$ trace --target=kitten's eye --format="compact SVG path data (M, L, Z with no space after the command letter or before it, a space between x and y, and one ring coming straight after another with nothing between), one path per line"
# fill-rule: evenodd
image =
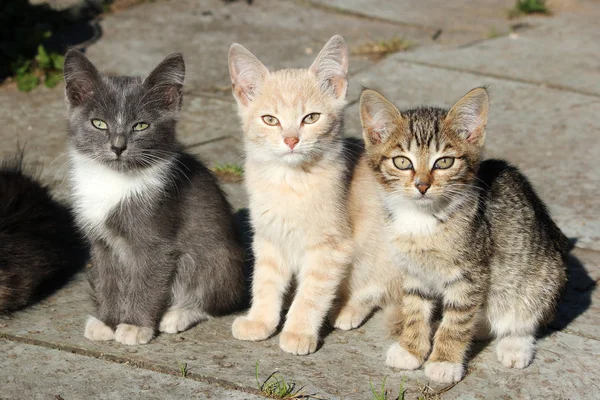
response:
M393 162L396 167L401 170L408 170L413 168L412 162L406 157L400 156L398 157L393 158Z
M142 131L148 128L149 126L149 124L141 122L134 125L133 130L136 131Z
M455 158L451 157L445 157L437 160L434 165L434 169L447 169L451 167L454 163Z
M276 118L270 115L265 115L261 117L264 123L270 126L275 126L279 124L279 120Z
M107 124L103 121L98 119L92 119L92 121L91 121L94 127L101 130L107 130L108 128Z
M306 115L302 121L303 123L308 124L312 124L319 120L321 114L319 113L312 113L307 115Z

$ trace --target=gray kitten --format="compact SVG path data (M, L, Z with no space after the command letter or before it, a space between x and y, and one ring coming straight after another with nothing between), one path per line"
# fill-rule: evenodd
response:
M86 325L85 336L92 340L114 340L126 344L143 344L151 340L157 328L162 332L177 333L204 319L235 309L240 303L244 294L243 253L236 237L230 207L211 172L191 155L184 153L175 136L176 118L181 105L185 66L181 54L172 54L156 67L147 78L102 76L83 54L73 50L67 53L64 65L67 101L69 106L70 178L77 224L91 242L93 263L90 273L90 281L98 310L98 318L90 317Z
M394 331L397 341L388 351L387 364L401 369L417 369L426 360L425 373L428 378L441 382L459 381L464 375L464 363L468 347L475 336L496 336L499 340L495 349L499 360L506 367L524 368L533 360L536 331L552 319L560 293L566 282L565 256L571 248L568 240L551 219L545 206L525 177L515 168L500 160L481 160L489 107L487 91L481 87L468 93L449 110L438 108L423 108L401 111L373 89L361 94L360 107L369 163L380 184L381 197L389 214L388 235L404 273L403 283L405 294ZM443 306L443 318L431 344L431 319L438 300Z

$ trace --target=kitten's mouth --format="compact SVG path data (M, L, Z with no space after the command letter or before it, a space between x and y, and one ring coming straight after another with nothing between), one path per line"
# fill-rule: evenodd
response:
M416 203L420 205L426 205L430 204L434 202L434 199L430 196L422 196L415 198L412 200Z

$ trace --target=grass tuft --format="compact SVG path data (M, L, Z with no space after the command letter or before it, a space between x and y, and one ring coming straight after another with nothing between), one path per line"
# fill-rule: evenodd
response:
M378 59L382 58L390 54L403 51L410 49L414 45L410 42L401 38L393 38L388 40L374 41L368 42L358 47L352 51L352 54L357 55L366 55Z
M226 182L239 182L243 179L244 171L242 166L238 164L232 163L227 163L223 164L216 164L212 169L215 174L220 179Z
M282 375L272 372L261 384L259 378L259 363L257 360L256 367L256 380L258 388L265 397L276 399L309 399L311 396L304 393L303 387L296 389L296 383L292 381L286 382Z
M188 370L188 366L186 362L181 363L178 361L177 363L182 377L186 377L189 371Z
M509 18L514 18L522 15L539 14L549 15L551 11L547 8L545 0L517 0L515 6L509 12Z
M380 391L376 391L373 385L372 381L369 381L370 388L373 395L373 400L388 400L388 393L386 389L385 388L385 384L387 379L387 375L383 380Z
M383 380L380 391L376 391L371 381L369 382L372 394L373 394L373 400L392 400L389 396L390 396L390 392L386 391L385 384L387 379L387 375ZM394 400L405 400L406 390L404 386L406 377L403 377L400 385L399 392L398 396L393 399Z

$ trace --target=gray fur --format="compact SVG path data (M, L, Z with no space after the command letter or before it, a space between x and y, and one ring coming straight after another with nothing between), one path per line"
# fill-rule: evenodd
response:
M83 198L74 189L74 202L78 224L92 244L93 260L89 275L94 297L98 307L98 318L114 330L120 323L155 329L167 309L185 310L197 316L196 320L228 312L240 306L244 292L243 253L236 237L230 206L212 173L196 159L183 151L175 136L176 117L181 105L181 91L184 75L183 57L177 53L169 56L144 80L132 77L102 77L84 54L70 50L65 59L65 74L67 98L69 105L69 137L72 158L81 163L106 167L122 176L145 176L158 183L122 200L111 209L99 225L90 224ZM101 119L108 124L109 130L101 131L92 126L91 119ZM139 122L147 123L150 127L142 132L136 132L131 128ZM75 161L71 173L72 184L78 185L77 174ZM115 147L119 148L120 154L116 156Z

